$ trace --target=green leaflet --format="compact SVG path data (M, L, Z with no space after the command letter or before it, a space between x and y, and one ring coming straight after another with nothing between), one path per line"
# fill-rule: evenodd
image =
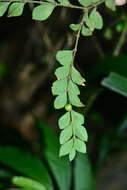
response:
M66 155L70 153L73 147L73 139L70 140L62 145L60 149L59 155L62 156Z
M85 80L80 74L73 66L71 72L71 77L73 82L79 85L83 85L85 81Z
M77 95L77 94L72 93L74 92L69 91L68 94L70 103L74 106L79 107L84 107L84 106Z
M80 4L86 7L92 4L92 0L78 0Z
M73 59L73 51L69 50L61 50L57 52L56 58L59 63L60 61L60 64L65 65L70 65L72 63Z
M60 129L63 129L69 125L71 120L70 113L71 112L69 112L65 113L62 117L61 116L58 122Z
M10 3L11 2L0 2L0 17L3 16L6 11L7 10Z
M81 32L83 36L91 36L92 35L92 31L88 28L84 26L83 25L82 30Z
M69 159L71 162L74 158L76 154L76 152L75 148L72 148L69 154Z
M74 83L73 83L71 79L68 84L68 92L71 92L72 94L79 95L80 93L78 86Z
M81 114L73 110L71 111L72 119L72 120L75 125L79 125L79 126L83 124L84 124L84 116Z
M53 95L59 95L66 91L67 89L67 79L66 78L64 79L58 80L53 83L52 90Z
M80 24L70 24L69 28L70 27L73 31L75 31L79 30L80 26Z
M66 66L58 67L60 68L56 69L55 74L57 78L58 79L62 79L68 76L69 75L69 71L70 67L69 65L64 65Z
M67 101L67 93L65 92L56 97L55 101L54 102L54 106L56 109L60 109L64 107L66 105Z
M22 16L20 15L22 15L25 3L21 3L17 2L16 3L12 3L9 8L8 13L8 17Z
M94 28L98 29L102 29L103 25L103 21L102 17L98 11L96 11L96 8L94 8L91 13L89 17L90 21L93 22L94 26Z
M58 0L58 2L59 2L63 5L70 5L70 4L69 0Z
M94 30L95 29L93 20L90 19L88 13L84 16L84 21L87 27L93 32Z
M83 126L79 126L75 125L77 126L73 125L74 127L75 134L79 139L83 141L87 141L88 140L88 136L86 130Z
M70 125L68 126L64 129L62 131L60 135L60 144L64 144L66 142L71 138L73 133L72 130L72 126Z
M84 142L76 138L75 137L74 145L75 149L80 152L82 153L86 153L86 146Z
M46 190L46 188L40 183L34 180L24 177L15 176L15 178L14 176L12 180L13 184L14 184L18 186L26 189L27 190Z
M36 20L42 21L47 19L52 13L55 7L55 5L51 4L42 4L44 5L40 5L36 7L35 7L32 13L32 17L35 21Z
M106 0L105 3L106 7L107 7L113 11L117 10L116 9L115 1L113 0Z

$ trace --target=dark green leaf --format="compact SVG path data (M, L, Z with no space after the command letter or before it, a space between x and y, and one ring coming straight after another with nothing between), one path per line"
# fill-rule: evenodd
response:
M41 161L38 157L34 156L33 156L27 152L24 151L15 147L0 147L0 162L4 164L21 173L22 174L26 175L38 181L44 185L48 190L52 190L52 183L47 171L47 170L43 165Z
M76 158L75 163L74 174L75 190L94 190L94 180L90 161L86 153L85 155L80 153L79 153Z
M106 87L126 97L127 97L127 78L124 77L115 73L111 73L109 76L104 79L103 79L101 84Z
M50 128L46 125L40 120L37 120L37 125L41 130L41 134L43 134L42 139L41 137L42 141L44 136L44 138L46 147L45 152L46 160L47 160L51 170L54 176L59 187L59 190L70 190L71 176L71 171L70 164L67 158L60 158L59 155L59 141L56 135L51 128ZM44 146L42 142L42 150L44 153Z

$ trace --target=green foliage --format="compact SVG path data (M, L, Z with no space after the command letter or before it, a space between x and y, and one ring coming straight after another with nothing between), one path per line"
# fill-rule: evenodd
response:
M87 134L85 128L81 126L84 122L84 116L80 114L74 111L73 112L72 106L80 107L84 106L81 102L78 96L80 93L79 89L77 85L84 85L85 80L75 68L73 64L73 62L74 52L69 50L65 50L61 51L58 51L56 58L59 63L64 66L57 69L55 73L55 76L56 74L58 80L54 82L52 87L52 91L54 95L58 95L55 100L54 105L56 109L63 108L64 106L67 111L59 120L59 125L60 129L63 129L60 135L60 144L62 145L60 149L60 156L66 155L69 154L69 159L71 160L74 158L76 151L81 151L79 152L85 153L86 151L86 147L83 141L87 141ZM69 69L65 70L65 67ZM65 73L65 75L62 74Z
M112 10L115 11L116 9L115 1L113 0L106 0L105 3L106 6Z
M26 175L38 181L44 185L47 189L52 190L52 183L49 175L47 170L44 166L39 158L28 153L22 150L15 147L0 147L0 162L7 165L8 166L21 173L22 174Z
M41 131L41 138L42 142L41 145L42 152L44 152L43 139L45 139L45 143L46 147L45 150L45 156L48 163L55 179L57 183L60 190L68 190L70 189L71 181L71 167L69 162L67 158L60 158L59 155L59 141L55 133L46 125L41 121L39 120L37 120L37 125L38 127Z
M127 97L127 78L124 77L118 74L114 73L110 73L110 75L102 80L102 85L118 93L123 95L123 96Z
M54 107L57 109L65 108L66 112L59 120L59 126L62 131L60 135L60 142L61 146L59 155L61 156L69 154L69 160L73 160L75 156L77 151L84 153L86 153L86 146L85 142L89 139L88 138L86 130L83 126L84 122L84 116L75 111L74 112L75 107L79 108L84 106L79 97L80 93L79 86L85 86L85 79L81 75L79 71L75 68L74 64L74 60L77 52L77 48L79 40L81 34L84 36L91 36L95 29L101 30L103 26L103 20L101 15L97 9L99 4L105 2L101 0L78 0L79 6L72 5L69 0L57 0L59 1L52 0L42 1L36 3L40 4L33 8L32 17L34 20L43 21L49 18L56 6L57 7L61 7L72 8L81 10L84 13L80 22L76 24L71 24L70 27L76 34L76 41L73 50L64 50L58 51L56 55L56 59L62 66L56 69L55 74L57 80L53 83L52 88L52 92L54 96L56 96L54 103ZM21 16L23 12L24 6L27 1L25 3L18 1L20 2L7 3L9 2L0 2L0 14L2 17L8 8L8 17L17 16ZM115 9L114 0L106 0L105 4L108 8Z
M90 162L88 158L87 153L86 155L78 154L78 155L75 161L74 173L75 189L76 190L90 190L94 189L94 179L92 171Z
M20 187L22 187L27 190L46 190L46 189L43 185L36 181L25 177L21 177L15 176L14 178L13 176L12 183Z

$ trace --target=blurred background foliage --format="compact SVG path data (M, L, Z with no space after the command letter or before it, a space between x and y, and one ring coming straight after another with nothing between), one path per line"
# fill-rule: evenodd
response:
M69 163L66 158L58 158L58 152L59 148L57 119L62 113L62 111L56 111L53 107L53 99L50 88L52 83L55 79L53 72L57 66L55 59L56 50L63 49L72 48L74 43L75 35L68 27L70 23L77 23L80 17L80 12L63 8L58 8L46 22L36 22L31 20L31 11L34 5L27 5L25 9L23 16L18 18L8 18L4 17L0 18L0 89L0 113L1 117L0 122L0 189L5 190L49 190L53 189L57 190L67 190L71 189L80 190L123 190L127 189L127 117L127 12L127 6L120 7L114 12L107 10L103 5L99 7L104 19L104 29L98 32L95 32L94 36L85 38L81 37L79 45L79 51L75 61L75 64L87 81L86 87L81 89L81 98L86 105L81 111L85 115L86 121L86 126L89 136L89 141L87 144L88 155L78 154L75 162ZM18 177L13 178L13 176L25 176L20 178Z

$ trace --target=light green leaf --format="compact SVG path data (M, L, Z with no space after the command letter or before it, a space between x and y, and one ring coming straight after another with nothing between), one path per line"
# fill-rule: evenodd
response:
M110 73L110 75L104 79L103 80L101 83L102 85L122 95L126 97L127 97L127 78L124 77L118 74L114 73Z
M21 173L22 174L32 178L43 184L47 189L52 190L52 184L51 179L49 175L47 170L40 159L38 157L34 156L27 152L21 149L14 147L0 147L0 162L8 166L14 170Z
M11 2L0 2L0 17L3 16L6 11L7 10L10 3Z
M56 57L57 61L61 63L63 65L70 65L72 63L73 59L73 51L69 50L61 50L57 52Z
M70 125L68 126L64 129L62 131L60 135L60 144L63 144L69 140L72 136L72 126Z
M83 155L85 154L78 153L76 159L75 158L74 174L75 190L92 190L96 189L95 186L95 182L94 184L95 179L94 175L92 171L90 160L87 155L88 154Z
M32 17L35 21L36 20L42 21L47 19L52 13L55 7L53 4L42 4L44 5L40 5L36 7L35 7L32 13Z
M94 28L98 29L102 29L103 25L103 21L102 17L98 11L96 11L96 8L94 8L91 13L89 17L89 18L94 24Z
M58 79L62 79L68 76L69 74L69 72L70 66L68 65L60 67L57 69L56 68L55 74Z
M83 124L84 124L84 116L81 114L73 110L71 111L73 123L78 126L79 126Z
M59 4L66 5L70 5L70 4L69 0L59 0L57 1L61 3Z
M80 27L80 24L70 24L69 28L70 27L73 31L78 31Z
M74 94L77 95L81 94L80 93L78 86L74 83L73 84L72 80L70 80L68 86L68 91L69 91Z
M17 3L12 3L9 8L8 13L8 17L22 16L20 15L22 15L25 3L15 2Z
M59 157L66 155L70 153L73 147L73 139L70 140L61 146L59 155L61 156Z
M69 125L71 120L70 116L70 112L65 113L62 117L61 116L58 122L60 129L63 129Z
M93 0L78 0L80 4L86 7L90 5L91 5L92 1Z
M85 36L91 36L92 35L92 31L88 28L84 26L83 25L81 32L82 35Z
M75 149L80 152L82 153L86 153L86 146L84 142L76 138L75 137L74 145Z
M72 67L71 74L72 81L77 84L82 85L84 84L85 80L80 74L74 67Z
M106 7L112 10L113 11L117 10L116 9L115 1L113 0L106 0L105 3Z
M69 160L71 161L75 158L76 152L74 148L73 147L69 154Z
M94 30L95 29L93 20L89 18L88 14L89 13L85 14L84 19L84 21L87 27L93 32Z
M53 83L52 90L53 95L58 95L63 94L63 91L64 93L67 89L67 79L66 78L64 79L58 80Z
M84 107L84 106L77 95L70 91L68 93L70 103L75 106L78 107Z
M13 176L12 183L18 186L26 189L27 190L46 190L46 188L40 183L34 180L24 177L15 176L14 178Z
M64 107L66 105L67 101L67 93L65 92L56 97L55 101L54 102L54 106L56 109L60 109Z
M88 137L86 129L82 126L75 126L75 124L73 125L74 127L75 135L80 139L84 141L87 141L88 139Z

